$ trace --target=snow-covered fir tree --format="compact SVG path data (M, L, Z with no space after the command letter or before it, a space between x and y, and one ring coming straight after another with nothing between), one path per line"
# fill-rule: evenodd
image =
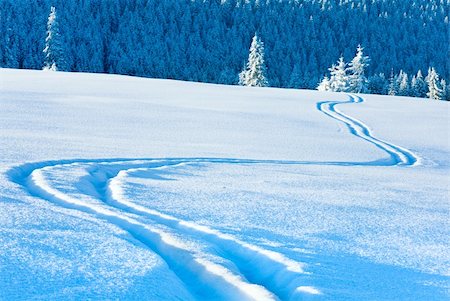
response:
M445 80L446 79L441 79L440 82L440 87L442 91L441 96L441 100L448 100L448 89L447 84Z
M427 78L426 76L426 81L428 84L428 91L427 95L430 99L441 100L442 100L444 95L442 88L440 84L439 76L433 67L429 68Z
M318 91L331 91L330 82L330 78L329 80L328 76L324 76L324 77L320 83L317 88Z
M329 67L330 75L330 83L329 83L331 91L338 92L347 92L349 88L349 82L347 65L345 62L343 57L341 56L338 61L336 66L334 63L330 69Z
M398 75L394 75L393 71L392 69L391 74L389 80L388 93L386 94L393 96L398 95L399 93L399 86Z
M268 86L268 81L266 75L266 68L264 58L264 45L260 38L256 33L252 39L251 48L250 46L248 61L246 67L239 75L239 84L244 86L263 87Z
M349 71L349 87L348 91L356 93L363 93L367 92L367 79L365 75L365 70L369 64L370 60L368 56L364 56L363 51L364 48L358 45L356 55L349 64L348 73Z
M64 53L63 48L61 37L59 31L59 24L57 18L56 9L52 5L48 19L47 26L47 35L45 41L45 47L43 51L45 56L44 61L44 70L50 70L54 71L61 70L65 70L66 68L64 57Z
M402 96L406 96L410 95L410 92L409 81L407 73L402 70L400 70L400 72L396 79L397 81L396 85L398 88L398 94L396 94Z
M440 83L442 91L442 100L450 101L450 96L449 92L450 92L449 86L446 82L445 79L441 79Z
M410 96L419 97L423 98L427 96L426 95L428 91L428 87L423 77L421 70L419 70L416 75L412 77L411 84L411 91Z

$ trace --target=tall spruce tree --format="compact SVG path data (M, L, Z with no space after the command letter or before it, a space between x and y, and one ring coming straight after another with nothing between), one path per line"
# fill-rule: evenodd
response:
M248 61L246 67L239 75L239 85L249 86L264 87L269 85L266 75L266 68L264 58L264 44L256 33L252 40L251 47L250 46Z
M47 35L45 41L45 47L43 51L45 56L43 70L50 70L54 71L61 70L63 71L66 70L66 66L64 56L62 41L59 31L59 24L57 20L56 8L52 6L50 12L48 19L47 26Z

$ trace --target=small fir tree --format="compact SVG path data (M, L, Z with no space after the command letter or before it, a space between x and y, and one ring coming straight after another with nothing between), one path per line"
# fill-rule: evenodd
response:
M239 84L244 86L261 87L265 87L269 85L266 75L266 68L264 58L264 45L260 38L259 38L256 33L252 40L251 47L250 47L248 60L246 68L239 74Z
M317 88L318 91L331 91L330 82L330 78L329 80L328 76L325 76L320 83Z
M392 69L391 74L389 79L388 94L389 95L394 96L399 94L398 77L396 74L395 76Z
M344 60L342 56L338 59L337 65L333 64L331 68L329 69L330 73L330 87L331 91L338 92L347 92L349 88L349 81L347 71L348 73L347 65Z
M398 88L398 95L403 96L408 96L410 93L409 82L407 73L405 73L402 69L397 77L397 81L396 85Z
M412 78L411 83L411 92L412 96L416 97L420 97L422 98L426 97L426 96L428 89L427 84L424 79L421 70L419 70L416 75Z
M433 67L428 70L428 74L426 78L426 82L428 83L428 91L427 95L430 99L441 100L443 99L443 91L441 86L440 85L439 75L437 73Z
M450 91L449 86L446 82L445 79L441 79L440 84L442 91L442 95L441 100L443 100L450 101L450 97L449 93Z

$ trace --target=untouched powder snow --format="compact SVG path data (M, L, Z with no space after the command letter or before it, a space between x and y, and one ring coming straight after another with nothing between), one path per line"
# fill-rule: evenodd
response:
M266 88L248 88L106 75L0 69L0 300L41 299L240 300L445 300L450 299L449 143L449 103L406 98Z

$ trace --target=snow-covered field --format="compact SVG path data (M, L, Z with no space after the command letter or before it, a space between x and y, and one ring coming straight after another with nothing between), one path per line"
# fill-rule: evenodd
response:
M131 300L272 300L446 300L450 299L449 103L397 97L364 96L308 91L226 86L104 75L0 69L0 300L126 299Z

